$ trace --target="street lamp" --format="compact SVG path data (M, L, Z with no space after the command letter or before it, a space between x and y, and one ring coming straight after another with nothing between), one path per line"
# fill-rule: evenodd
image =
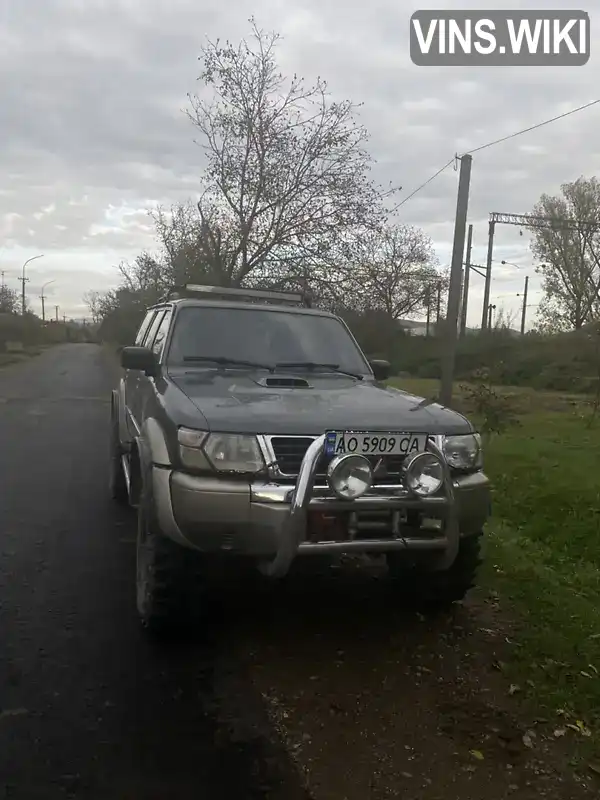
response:
M22 285L21 303L22 307L22 315L25 315L26 309L25 287L25 283L29 280L25 275L25 269L28 263L36 259L40 258L44 256L44 254L40 254L30 258L25 261L22 268L22 276L19 280L21 281Z
M46 295L45 297L44 291L45 287L56 281L53 279L48 281L42 285L41 293L40 297L42 305L42 322L45 323L45 301Z

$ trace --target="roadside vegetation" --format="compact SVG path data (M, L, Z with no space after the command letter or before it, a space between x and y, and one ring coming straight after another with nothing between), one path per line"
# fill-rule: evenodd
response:
M0 290L0 367L25 361L38 354L47 347L66 341L95 341L95 332L90 328L52 320L45 322L36 315L28 311L23 316L20 312L20 303L16 292L5 285Z
M498 666L507 672L516 691L534 699L554 721L556 736L571 735L600 755L600 529L600 485L597 467L600 448L600 425L594 417L594 398L563 392L543 392L515 387L493 387L494 396L504 402L506 429L489 437L485 453L486 469L493 482L493 517L487 542L487 555L482 584L488 593L497 593L514 626L514 645L510 662ZM458 390L455 404L485 426L487 416L494 415L494 401L478 414L473 407L473 398L482 395L478 384L465 384ZM437 380L395 379L390 383L418 395L436 396Z

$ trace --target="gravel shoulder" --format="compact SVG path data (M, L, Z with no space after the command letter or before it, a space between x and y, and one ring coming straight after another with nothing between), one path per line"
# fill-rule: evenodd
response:
M350 562L330 575L317 577L311 581L291 580L284 593L267 590L248 607L229 634L266 704L275 727L285 742L315 800L356 800L404 797L416 800L490 800L543 798L572 799L598 797L599 784L588 776L577 777L569 767L569 744L553 735L560 721L540 718L502 674L502 663L514 643L509 622L496 601L480 593L448 615L433 620L396 608L382 570L373 567L369 576Z

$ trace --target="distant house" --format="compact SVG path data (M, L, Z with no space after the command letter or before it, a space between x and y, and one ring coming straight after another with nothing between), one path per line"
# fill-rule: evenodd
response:
M427 336L427 323L422 321L404 320L400 319L398 323L403 330L410 335L419 336ZM434 323L430 323L430 334L433 334L434 330Z

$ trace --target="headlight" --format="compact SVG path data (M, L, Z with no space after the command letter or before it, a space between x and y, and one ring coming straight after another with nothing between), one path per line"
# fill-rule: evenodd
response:
M371 464L364 456L348 454L336 457L330 462L327 472L327 480L331 489L338 498L344 500L353 500L363 495L370 489L373 479L373 474Z
M433 495L441 488L444 480L444 466L438 457L432 453L423 452L415 455L410 459L406 465L406 482L409 489L419 496L426 497Z
M222 472L255 473L259 472L266 466L256 436L234 434L209 433L180 428L178 432L181 459L185 466L195 469L212 469Z
M482 465L482 456L481 437L477 434L466 434L464 435L456 435L444 437L443 448L444 455L447 462L452 468L466 470L480 468Z

